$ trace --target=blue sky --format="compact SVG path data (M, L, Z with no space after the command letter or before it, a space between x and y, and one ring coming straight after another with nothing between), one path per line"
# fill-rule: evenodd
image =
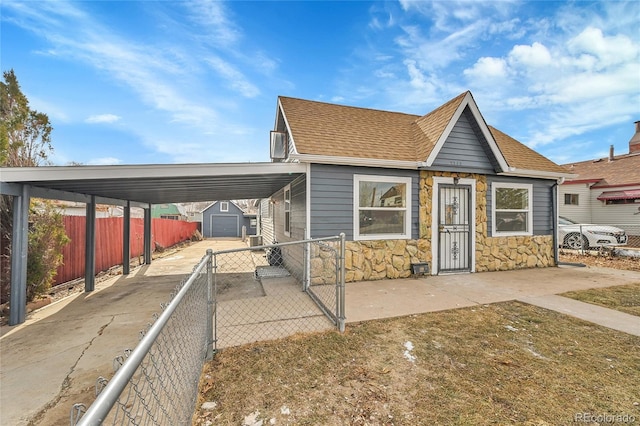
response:
M1 70L13 68L32 108L48 114L53 126L54 164L126 164L269 161L269 132L273 127L278 95L423 115L466 90L470 90L487 122L559 163L605 157L612 143L617 154L627 153L635 122L640 118L640 2L416 1L251 1L1 1Z

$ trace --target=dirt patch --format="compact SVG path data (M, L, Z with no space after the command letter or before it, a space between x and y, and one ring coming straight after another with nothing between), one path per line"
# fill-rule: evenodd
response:
M561 251L560 256L560 262L581 263L590 266L601 267L625 270L640 271L640 257L628 257L615 255L610 252L589 252L585 254L580 254L576 252Z
M332 425L498 424L530 424L543 425L572 423L580 413L626 415L640 419L640 391L636 385L640 380L640 338L522 303L510 302L349 325L345 334L326 332L224 349L205 367L201 382L199 401L193 424L262 424Z

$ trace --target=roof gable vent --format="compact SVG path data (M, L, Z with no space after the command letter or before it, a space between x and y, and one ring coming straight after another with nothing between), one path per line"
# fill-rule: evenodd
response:
M272 160L283 160L287 158L288 151L287 148L287 136L285 132L270 131L270 156Z

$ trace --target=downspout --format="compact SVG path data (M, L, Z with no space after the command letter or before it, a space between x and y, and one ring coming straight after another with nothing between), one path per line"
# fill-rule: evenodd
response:
M558 232L558 209L557 205L558 201L558 180L551 187L552 212L553 220L553 236L554 257L554 261L555 265L559 266L559 255Z
M554 255L554 259L556 266L566 266L585 267L586 265L582 263L560 262L559 257L558 225L558 186L565 180L562 178L553 184L551 188L552 209L553 221L553 235Z

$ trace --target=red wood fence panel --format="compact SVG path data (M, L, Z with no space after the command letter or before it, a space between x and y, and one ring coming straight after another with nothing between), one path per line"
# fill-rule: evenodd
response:
M58 268L54 286L74 279L84 277L85 273L85 248L86 218L82 216L64 216L64 224L67 234L71 241L63 250L63 264ZM96 219L96 273L122 263L123 231L123 217ZM191 238L199 224L195 222L189 222L166 219L152 219L152 249L157 244L166 248ZM144 224L142 218L132 218L130 222L130 249L131 259L143 255Z

